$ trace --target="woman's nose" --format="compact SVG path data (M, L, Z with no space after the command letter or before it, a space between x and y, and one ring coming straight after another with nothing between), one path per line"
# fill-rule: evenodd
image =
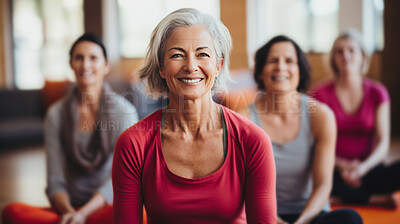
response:
M349 51L344 51L343 55L345 59L346 58L347 59L351 57L351 52Z
M184 70L186 71L190 74L196 72L198 69L198 65L196 59L192 57L187 57L185 61Z
M90 59L84 58L83 61L83 68L85 69L89 69L91 67L91 63Z
M279 59L278 62L277 67L279 70L283 70L287 68L287 67L286 63L284 59Z

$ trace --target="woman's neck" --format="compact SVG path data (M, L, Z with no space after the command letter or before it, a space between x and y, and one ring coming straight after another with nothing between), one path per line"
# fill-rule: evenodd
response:
M278 92L268 93L268 92L263 96L259 102L258 109L261 109L261 112L276 114L282 114L282 115L286 114L299 112L300 109L301 111L300 96L301 96L299 92L295 91L294 92L290 92L286 93Z
M170 102L167 107L164 120L163 129L168 128L173 131L178 130L195 135L202 131L207 131L217 129L222 127L221 120L220 111L220 107L212 101L211 95L206 95L199 99L193 100L189 100L177 97L170 97Z
M363 78L361 74L357 73L352 74L348 73L346 74L338 74L337 76L336 83L336 87L342 89L351 89L356 90L362 88Z
M99 86L90 86L84 87L78 86L79 96L79 103L82 108L93 112L97 112L98 109L100 104L101 98L101 93L102 85L97 85Z

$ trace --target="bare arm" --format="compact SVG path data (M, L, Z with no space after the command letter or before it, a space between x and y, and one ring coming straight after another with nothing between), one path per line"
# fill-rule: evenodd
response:
M54 208L59 212L61 217L60 220L60 224L83 224L86 220L92 213L105 206L106 202L104 198L101 194L97 193L83 206L79 210L75 210L70 203L69 197L67 193L63 192L60 192L55 194L51 197L51 201Z
M77 211L78 215L82 216L84 220L86 220L88 216L89 216L96 211L102 208L107 205L105 198L99 193L95 193L91 199L82 207Z
M68 194L65 192L59 192L53 195L52 195L50 199L51 203L56 211L60 214L62 215L63 214L71 212L73 212L76 210L72 207Z
M313 187L312 192L299 218L295 223L310 223L314 217L320 213L325 204L328 200L332 186L333 171L335 154L336 134L336 126L334 114L329 108L324 105L318 104L315 112L310 114L311 118L312 130L315 140L315 148L312 169Z
M376 145L368 158L359 164L358 169L358 174L360 178L364 176L367 172L383 161L387 155L389 149L390 135L390 102L386 102L379 105L376 112L376 116L375 120L376 124Z

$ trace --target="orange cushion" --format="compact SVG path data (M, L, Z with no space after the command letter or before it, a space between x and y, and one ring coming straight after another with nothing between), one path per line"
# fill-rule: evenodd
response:
M45 84L42 90L43 96L44 111L48 111L47 110L52 104L65 95L67 90L71 83L71 82L66 80L64 81L50 81L46 80Z

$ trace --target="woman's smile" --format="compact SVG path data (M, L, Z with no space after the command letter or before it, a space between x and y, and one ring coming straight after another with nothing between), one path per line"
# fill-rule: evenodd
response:
M202 78L179 78L177 79L184 83L188 85L196 85L200 84L200 82L204 79Z
M187 26L175 28L168 40L167 39L162 68L160 70L160 76L165 79L170 93L170 98L172 95L179 96L183 96L188 99L197 99L207 95L211 95L211 89L217 76L218 76L222 66L221 60L217 60L217 56L211 36L207 29L199 25L197 26Z

